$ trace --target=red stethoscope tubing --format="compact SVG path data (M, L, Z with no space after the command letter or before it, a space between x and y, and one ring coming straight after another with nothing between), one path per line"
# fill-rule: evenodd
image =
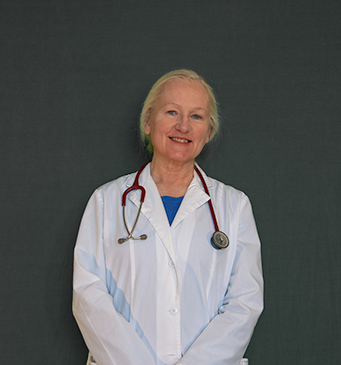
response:
M138 184L139 177L143 170L150 161L149 161L143 165L139 170L135 178L134 182L132 186L125 190L122 196L122 206L125 206L126 204L126 200L127 194L134 190L141 190L140 204L141 203L143 203L145 198L146 193L145 188Z
M215 231L219 231L219 229L217 221L213 207L211 199L207 201L209 202L208 203L211 214L215 229ZM210 196L207 186L207 185L201 173L197 167L196 165L194 168L198 175L201 181L205 191L208 196Z
M149 161L141 167L136 175L134 182L132 186L125 190L122 196L123 218L124 223L128 236L125 238L120 238L118 241L119 245L130 239L136 240L140 239L144 240L148 237L144 234L136 238L132 236L132 235L135 228L141 211L142 205L145 199L146 192L144 188L139 183L139 178L146 165L151 162ZM125 219L125 214L126 198L129 193L135 190L141 190L140 204L138 213L134 224L130 232L128 228ZM224 233L219 231L219 229L215 213L213 207L211 199L208 202L208 203L212 219L215 227L215 231L212 237L211 242L212 246L217 249L226 248L229 243L228 237ZM194 168L200 179L204 188L206 195L210 196L206 183L199 169L195 165Z

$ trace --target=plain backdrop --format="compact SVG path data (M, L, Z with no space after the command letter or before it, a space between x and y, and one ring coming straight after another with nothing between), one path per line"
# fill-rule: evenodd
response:
M80 220L87 201L94 189L108 181L137 170L147 158L139 146L138 121L142 103L154 82L167 71L182 68L192 69L206 78L216 92L222 118L220 139L197 160L207 174L243 191L250 197L261 240L265 283L265 308L246 354L252 365L336 365L341 357L341 294L340 196L341 118L341 2L337 0L210 0L155 1L121 0L0 0L0 132L1 172L0 198L1 238L0 267L1 272L0 351L1 363L8 365L85 365L87 351L71 311L72 294L73 250Z

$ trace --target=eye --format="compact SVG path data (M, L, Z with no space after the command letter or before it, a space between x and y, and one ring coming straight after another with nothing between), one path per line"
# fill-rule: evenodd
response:
M176 112L174 110L170 110L166 112L170 115L176 115Z
M202 119L202 117L200 115L196 114L195 114L191 116L195 119Z

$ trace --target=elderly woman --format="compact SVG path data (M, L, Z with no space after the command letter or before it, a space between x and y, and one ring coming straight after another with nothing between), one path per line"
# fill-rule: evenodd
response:
M148 147L152 154L152 161L137 173L125 176L104 185L95 191L89 201L82 220L75 250L73 311L90 352L88 363L95 362L99 365L151 365L155 364L210 365L236 365L240 363L263 307L260 245L250 203L245 194L209 177L196 165L195 160L205 145L218 130L217 108L213 92L204 79L192 71L179 70L168 73L156 82L145 101L141 116L141 135L149 141Z

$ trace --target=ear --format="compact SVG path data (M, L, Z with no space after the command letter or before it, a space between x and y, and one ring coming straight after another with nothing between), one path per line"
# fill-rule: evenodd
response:
M149 118L144 124L144 133L147 135L149 135L151 131L150 120Z
M147 117L144 123L144 128L143 126L144 132L147 136L148 135L151 133L151 115L148 115L148 119Z

